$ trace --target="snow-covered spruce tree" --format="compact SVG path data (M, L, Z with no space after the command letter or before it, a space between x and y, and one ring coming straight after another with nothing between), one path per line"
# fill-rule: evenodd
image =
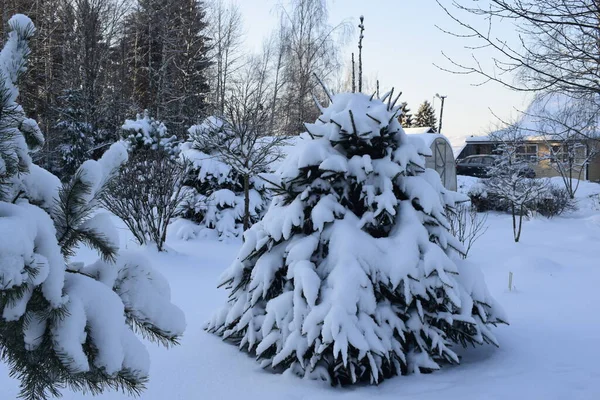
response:
M16 101L18 96L17 79L24 71L29 50L28 41L34 33L33 23L24 15L16 15L9 20L10 34L0 54L0 256L0 358L7 364L12 376L21 381L21 397L34 400L60 395L60 389L67 387L73 390L98 393L110 388L136 393L143 389L148 376L149 358L146 348L135 334L167 344L176 342L185 327L183 313L170 302L169 286L164 278L150 268L148 261L137 255L119 251L116 231L107 214L98 213L97 207L107 181L127 158L125 147L119 143L112 146L100 160L84 162L70 182L62 186L57 177L32 163L30 153L43 145L44 139L35 121L26 118L22 108ZM76 248L83 243L98 251L101 258L90 266L71 260Z
M190 135L189 140L182 145L181 159L185 162L190 162L190 167L184 188L184 200L179 214L184 218L197 223L198 227L182 226L179 230L178 235L183 238L190 238L200 234L206 234L214 231L219 239L224 239L242 236L245 211L244 177L236 169L220 156L222 148L227 147L229 142L235 139L235 135L222 120L216 117L209 117L201 124L192 126L188 131ZM256 176L251 176L249 180L249 221L250 225L254 224L262 217L270 199L265 189L263 180ZM203 233L204 228L209 230Z
M417 127L431 127L435 132L437 129L437 119L435 115L435 111L432 106L428 101L424 101L419 107L417 113L414 117L412 121L412 126Z
M452 255L461 249L461 243L449 233L443 207L453 206L459 195L444 189L436 171L426 168L423 155L432 154L421 140L406 135L397 121L398 110L389 93L380 100L357 93L331 96L332 101L315 123L306 125L307 132L270 180L277 193L264 218L245 233L245 242L232 266L222 275L221 284L229 288L229 301L210 321L205 328L257 355L264 367L290 371L299 375L327 379L333 384L377 383L394 375L437 370L442 362L459 363L459 358L452 348L454 344L498 344L488 326L506 321L502 311L488 292L481 271Z

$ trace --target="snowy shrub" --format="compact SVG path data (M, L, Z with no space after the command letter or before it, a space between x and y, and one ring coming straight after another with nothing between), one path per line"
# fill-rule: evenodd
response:
M175 156L179 149L173 145L174 138L165 139L168 135L163 123L146 116L135 121L127 120L123 127L130 155L130 161L120 169L119 179L115 179L109 186L108 194L103 203L104 207L122 219L140 245L154 243L159 251L163 251L168 226L183 200L182 184L186 173L186 164L178 162Z
M553 184L549 184L547 190L535 203L535 211L548 218L558 216L567 211L572 211L576 209L576 205L574 200L571 196L568 189Z
M219 147L224 146L236 137L231 130L227 129L223 121L215 117L210 117L201 124L192 126L189 130L190 137L188 142L182 145L181 160L190 163L190 169L185 181L184 192L184 199L180 211L180 216L199 224L197 232L205 228L210 230L214 230L219 238L223 239L242 236L245 211L244 176L221 157ZM263 180L257 176L250 176L248 180L248 216L250 225L256 223L262 216L270 200L264 186ZM189 235L189 230L177 232L180 237L185 238Z
M576 209L575 201L571 198L567 189L550 183L544 179L527 179L521 181L519 190L528 195L526 201L522 201L522 210L523 216L529 216L536 212L548 218L560 215L564 212L571 211ZM474 186L469 190L468 195L471 199L471 203L477 212L481 212L494 211L506 213L512 213L511 201L506 195L499 192L498 188L489 188L489 180L484 180L479 184ZM526 190L529 186L533 186L535 192L531 194L527 194Z
M184 314L171 303L168 283L150 267L150 263L137 255L120 252L115 228L107 215L98 212L98 204L103 195L105 185L119 166L128 159L125 147L119 143L112 146L99 161L85 161L70 182L62 187L58 178L31 162L30 153L41 147L44 139L35 121L26 119L21 106L16 103L18 92L15 81L24 70L29 50L28 41L34 32L33 23L24 15L16 15L9 20L11 31L0 56L0 177L0 356L8 366L12 375L21 381L21 396L28 399L44 399L50 396L59 396L63 387L97 394L110 387L139 394L148 378L149 356L144 344L134 333L166 343L176 343L185 326ZM76 248L83 244L99 251L100 260L89 266L72 260Z
M474 207L476 211L481 213L490 211L509 212L509 204L502 198L493 193L488 193L486 188L485 181L475 185L468 191L468 195L471 201L472 206Z
M235 261L222 276L220 284L229 289L229 299L205 327L256 356L264 366L279 371L288 370L301 376L328 379L332 384L377 383L395 375L436 370L445 362L459 364L459 358L452 345L498 344L489 326L507 321L504 314L489 293L480 271L457 256L462 244L450 234L445 209L466 198L444 188L436 171L425 168L424 155L431 155L430 150L420 139L407 137L397 120L398 109L388 93L382 100L356 93L331 96L332 101L315 123L306 125L307 130L275 174L268 178L275 195L266 215L244 234L245 241Z
M137 115L136 120L126 120L122 127L123 133L123 138L130 146L131 151L153 150L162 152L172 157L176 157L179 151L176 135L169 136L166 126L162 122L150 117L146 110L143 115Z

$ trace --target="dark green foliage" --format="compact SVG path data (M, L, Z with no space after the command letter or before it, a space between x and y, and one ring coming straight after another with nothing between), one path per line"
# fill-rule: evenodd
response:
M112 388L136 395L144 388L147 378L142 364L128 361L124 352L121 366L117 361L114 373L96 365L106 365L99 355L103 342L94 337L92 330L99 326L90 315L94 310L83 309L85 301L113 312L118 322L128 298L114 288L102 268L116 270L118 275L114 282L116 286L132 289L129 294L140 288L148 287L153 276L150 268L132 261L127 265L115 263L118 248L105 233L103 221L97 218L98 205L105 194L105 185L112 176L106 168L116 168L125 158L125 150L116 147L107 161L79 171L59 191L58 179L32 163L29 154L43 146L44 138L36 122L27 118L18 102L17 78L24 72L29 49L28 41L35 29L25 16L21 15L11 19L11 31L0 65L0 227L6 241L16 247L0 246L0 315L0 357L7 366L12 376L21 382L21 398L39 400L59 396L64 388L95 394ZM178 337L159 328L160 321L151 321L146 309L126 309L124 317L149 339L175 343ZM81 243L97 250L106 263L100 260L91 267L67 262ZM77 336L69 345L82 347L77 360L74 352L60 341L72 339L67 329L75 326L85 343L79 343ZM121 338L126 325L114 325L107 321L109 329L103 331L103 335ZM169 298L157 296L164 305L174 310ZM53 205L55 190L60 192ZM172 330L180 334L181 328L177 327ZM92 291L84 290L79 284Z
M177 137L183 138L186 129L202 117L207 106L206 97L209 91L207 73L210 63L207 56L209 40L204 34L205 26L205 7L202 2L186 0L140 0L133 12L128 15L124 28L125 33L122 39L121 50L126 56L123 67L126 72L124 90L130 95L130 102L136 106L138 111L145 109L155 116L160 117Z
M245 233L246 241L238 257L224 274L221 283L230 290L229 301L207 325L207 329L237 344L241 349L253 353L265 368L326 380L335 385L368 383L377 384L396 375L437 370L444 364L459 364L459 357L453 350L455 345L498 344L486 325L502 324L506 320L480 281L465 284L460 275L471 272L452 257L462 249L459 240L451 235L445 212L453 209L461 197L444 189L435 171L425 169L422 151L402 130L397 117L400 107L395 107L390 93L377 100L361 94L341 94L333 97L332 102L315 124L306 124L307 132L296 153L292 152L270 182L275 196L264 218Z
M17 83L17 81L26 70L27 60L30 54L29 41L36 29L31 24L24 26L14 24L10 27L13 35L14 53L12 63L7 63L6 68L11 68L7 73L0 65L0 201L12 201L16 194L11 191L11 179L19 174L28 171L28 161L25 154L26 150L33 151L38 150L44 143L43 138L35 121L27 120L22 109L16 102L17 92L11 86ZM19 137L23 137L28 148L24 149L19 143L15 142Z

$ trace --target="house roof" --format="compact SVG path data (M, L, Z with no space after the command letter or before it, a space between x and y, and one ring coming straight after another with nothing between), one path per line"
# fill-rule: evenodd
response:
M566 140L559 135L549 135L545 136L535 135L526 135L524 134L520 136L520 139L515 140L521 140L524 142L536 143L545 142L560 142ZM501 141L491 137L487 135L483 136L470 136L465 139L466 144L489 143L498 143ZM585 138L581 137L580 141L585 141ZM496 132L501 132L500 130Z
M468 137L465 139L466 143L470 143L487 142L493 142L490 137L486 135L479 136L475 136L471 135L473 136Z

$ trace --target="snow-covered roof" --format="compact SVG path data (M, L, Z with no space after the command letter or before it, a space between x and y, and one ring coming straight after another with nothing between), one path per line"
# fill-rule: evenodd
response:
M428 147L430 147L435 140L439 138L443 139L446 142L450 145L450 142L448 138L441 134L437 133L430 133L412 134L408 132L412 137L417 137L421 138L425 142ZM405 131L407 131L406 128ZM408 128L411 129L413 128Z
M412 128L403 128L406 133L409 134L420 134L433 133L433 128L431 127L416 127Z
M480 136L471 136L466 138L465 141L468 143L489 142L492 141L488 135L484 135Z

